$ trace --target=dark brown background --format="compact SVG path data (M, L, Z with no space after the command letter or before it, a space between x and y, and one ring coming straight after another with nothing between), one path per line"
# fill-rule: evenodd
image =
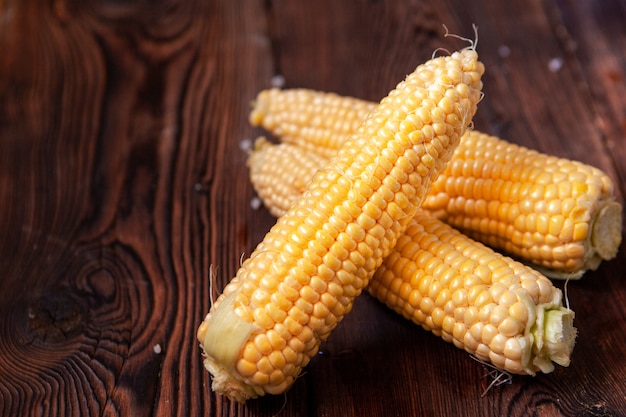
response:
M242 253L249 253L275 220L263 209L254 210L241 143L262 133L246 123L251 101L259 90L269 87L274 74L283 74L287 87L307 87L377 100L439 47L453 49L465 46L460 40L443 37L443 23L454 33L473 38L472 23L479 25L479 52L486 67L484 98L475 119L476 128L547 153L578 159L606 170L616 182L620 201L626 184L626 3L620 0L440 1L351 1L0 0L0 416L626 416L626 265L623 248L617 258L566 287L580 333L571 366L537 378L518 377L481 395L490 383L486 368L459 350L402 319L365 294L287 394L234 405L211 393L194 332L209 307L209 267L218 267L216 293L233 276Z

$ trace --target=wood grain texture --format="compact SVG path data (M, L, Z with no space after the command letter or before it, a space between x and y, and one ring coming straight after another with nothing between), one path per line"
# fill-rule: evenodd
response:
M491 381L487 369L459 350L392 313L368 295L363 295L287 394L235 405L213 394L194 333L211 302L236 271L241 255L250 252L275 220L263 209L253 210L242 145L262 132L247 123L250 101L280 73L289 87L309 87L377 101L437 48L461 48L460 40L444 37L443 23L453 32L472 38L471 23L479 25L479 53L487 68L484 98L474 122L477 128L541 151L580 160L604 169L615 179L620 199L626 194L626 55L626 7L622 0L440 1L228 1L0 0L0 289L0 416L531 416L626 416L626 264L623 247L617 258L567 286L568 299L575 312L579 336L570 367L533 378L520 376L485 392ZM209 279L211 268L215 270L214 286Z

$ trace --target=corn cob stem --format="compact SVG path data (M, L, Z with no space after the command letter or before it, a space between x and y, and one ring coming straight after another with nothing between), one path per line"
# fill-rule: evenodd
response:
M476 131L470 131L464 135L444 173L435 182L429 195L422 206L450 224L489 246L502 250L534 266L550 277L575 279L581 277L585 271L597 269L602 260L611 260L616 256L622 237L622 205L615 201L613 183L605 173L596 168L578 162L549 156ZM262 126L279 137L283 143L295 144L324 158L330 158L359 120L364 120L375 105L368 101L305 89L282 90L272 89L259 92L250 116L251 124ZM319 161L320 157L306 156L305 160Z
M239 402L267 393L278 394L289 388L299 373L345 315L351 310L353 301L367 285L372 275L407 226L412 214L419 208L432 182L444 168L476 110L481 95L483 66L478 60L475 50L468 48L445 57L435 58L421 65L389 94L325 167L316 174L300 199L275 224L218 298L198 329L197 336L204 350L206 367L213 376L213 390Z

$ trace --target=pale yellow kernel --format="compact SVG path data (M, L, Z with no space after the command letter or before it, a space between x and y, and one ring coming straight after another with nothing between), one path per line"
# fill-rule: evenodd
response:
M528 308L524 302L518 301L509 307L508 311L510 316L521 323L527 323L528 317Z
M273 352L267 357L269 361L269 362L274 369L279 369L286 365L286 362L285 357L282 352L282 351L277 350Z
M285 341L292 337L292 335L287 326L283 323L278 323L274 326L273 330Z
M346 286L354 284L355 280L355 274L342 269L338 271L336 275L336 279L344 286Z
M273 327L275 322L264 308L257 308L253 310L253 317L255 324L265 329L269 329Z
M274 369L267 356L263 356L258 362L257 360L256 366L259 372L269 375Z
M288 346L282 350L282 353L287 364L295 364L298 359L298 354L297 354L292 347Z
M514 319L510 317L506 317L500 324L498 327L498 331L502 334L508 337L512 337L519 334L523 329L521 323Z
M498 300L498 304L507 308L511 306L517 302L518 298L518 296L513 291L509 290L504 292L500 295L500 296Z
M312 314L315 317L320 319L324 319L331 314L329 310L324 303L320 302L318 302L314 304Z
M303 300L310 304L314 303L319 300L320 294L314 289L310 286L304 286L300 291L301 300L296 301L296 305L297 305L307 313L310 311L301 307L306 304L297 304Z
M335 249L335 245L340 245L341 248L347 253L356 249L356 243L352 237L345 232L341 232L338 236L336 242L331 249L334 251ZM340 257L341 259L345 259L344 257Z
M309 285L312 289L321 294L325 292L327 288L327 283L319 277L317 276L312 276Z
M281 370L277 369L270 373L269 378L269 382L270 386L266 387L266 391L271 394L278 394L282 393L285 389L285 375Z
M391 210L391 205L395 203L395 204L399 209L403 216L404 214L404 210L409 206L410 202L407 194L401 191L396 193L394 198L394 202L390 203L387 211ZM396 218L395 215L394 218Z
M273 349L281 350L282 349L286 346L286 340L275 330L271 329L266 332L266 334L267 338L270 344L272 345Z
M366 235L365 230L359 224L355 223L349 223L346 229L346 233L357 243L362 242L364 239Z
M305 276L310 276L314 274L316 269L316 265L321 262L321 257L317 255L310 257L307 255L299 259L296 264L298 268L299 274L303 274ZM306 279L302 275L297 275L297 280L302 284L306 283ZM304 252L309 251L306 248Z
M470 289L469 297L470 303L477 307L481 309L481 314L482 315L485 308L490 306L493 301L493 299L489 291L480 290L480 287L477 288L481 291L477 291L478 295L474 298L473 295L473 291L476 287ZM491 313L489 309L486 314ZM484 318L481 316L481 321Z
M500 369L504 368L506 360L506 357L501 353L500 352L496 353L492 348L491 352L489 354L489 361L495 366L500 368Z
M284 294L292 294L294 300L299 296L298 292L292 288L289 287L282 282L279 287L279 290L271 295L271 301L275 306L284 311L288 311L292 305L292 301ZM281 319L277 321L282 321Z
M454 327L456 323L456 320L452 317L446 314L443 315L441 326L442 330L451 336L453 335L454 331Z
M328 283L327 293L331 295L336 298L340 298L343 294L343 290L342 286L337 283L333 282L329 282L331 283ZM339 273L338 276L340 275Z
M451 297L451 294L449 290L445 288L442 288L438 295L435 299L435 303L438 307L443 308L449 301Z
M573 240L578 241L582 241L586 240L589 234L589 229L590 223L588 222L579 222L574 225L573 236Z
M336 256L334 252L330 251L322 257L324 265L334 271L338 271L341 267L342 265L342 261Z
M409 282L402 282L402 284L400 287L398 294L401 300L408 300L412 291L412 287Z
M585 256L586 250L584 243L580 242L570 243L565 245L565 252L567 256L567 261L576 261L581 259Z
M278 304L270 303L265 306L265 310L274 323L281 323L286 318L287 314L287 309L283 309L278 306Z
M443 285L437 280L433 279L429 285L427 294L431 299L436 300L438 297L443 288Z
M298 246L291 242L287 242L284 246L284 248L285 252L289 254L291 257L296 258L300 257L302 254L302 249Z
M255 305L264 305L268 303L270 299L270 294L269 292L259 288L253 292L251 298L251 302Z
M482 327L482 330L480 334L480 339L483 343L488 344L492 343L492 339L498 335L498 331L496 327L490 324L487 324Z
M309 259L312 263L317 264L321 263L321 256L325 253L327 249L319 242L314 239L308 242L308 247L303 252L303 256Z
M302 330L303 325L299 323L290 316L289 316L284 320L283 324L287 330L288 330L291 335L298 335Z
M331 281L335 276L335 271L325 264L323 263L318 266L317 271L317 276L319 276L322 280L327 281Z
M306 326L305 326L303 330L299 336L297 337L304 343L307 345L310 344L311 341L315 342L314 332L313 331L310 327Z
M385 237L387 231L385 229L382 225L378 224L375 224L368 232L368 234L374 239L378 241L382 241ZM367 237L366 240L367 242Z
M242 355L242 359L244 359L248 361L248 362L255 363L262 357L262 355L259 351L254 343L247 343L244 348Z
M468 330L464 323L456 321L454 321L453 326L452 334L455 339L461 341L464 339L466 333L468 333ZM446 324L448 321L448 319L446 319Z
M506 307L499 305L497 305L492 309L490 313L489 322L495 326L499 326L508 316L508 311Z
M359 284L354 284L356 285L349 285L345 286L344 291L344 293L345 297L349 297L352 298L357 296L360 292L357 288L362 288L363 286Z
M247 378L253 376L257 371L257 369L256 362L251 362L245 359L239 359L241 360L237 361L236 368L238 373L245 378Z
M254 337L253 342L254 345L260 354L265 355L270 354L273 350L273 348L267 337L265 333L260 333Z
M421 301L419 306L420 310L424 312L426 314L430 314L433 310L435 306L435 304L432 299L431 299L427 297L423 297Z
M328 231L321 228L316 232L315 237L315 241L320 244L326 249L330 248L330 247L335 241L334 237Z
M494 282L491 286L489 290L493 300L499 300L501 296L507 292L508 291L508 287L505 283L499 282Z
M492 338L490 343L489 344L490 349L491 347L492 352L499 354L503 354L508 337L502 334L498 333Z
M463 288L461 288L454 291L451 298L455 306L459 307L462 306L466 306L467 304L467 290Z
M289 316L296 322L303 326L307 324L310 316L303 311L296 305L289 310ZM300 300L298 300L299 304Z
M416 308L420 305L422 298L422 296L419 291L415 290L413 290L410 295L408 299L409 304L412 308Z
M491 350L486 344L482 343L478 344L475 350L475 356L484 361L488 361L490 360Z
M438 328L442 328L443 326L443 321L446 317L446 315L442 308L438 307L436 307L432 312L431 314L432 320L434 327Z
M357 251L351 252L350 256L350 260L358 267L365 265L374 255L373 249L369 245L364 242L360 242L357 246Z
M254 374L254 375L250 377L250 379L254 385L261 386L266 386L269 382L269 375L259 371Z
M482 340L483 324L478 322L479 323L475 323L469 327L469 332L468 330L467 335L471 336L471 338L477 341L478 341Z

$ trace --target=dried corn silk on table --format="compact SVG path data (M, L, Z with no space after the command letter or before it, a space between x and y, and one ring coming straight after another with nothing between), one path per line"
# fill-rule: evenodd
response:
M391 310L367 292L357 297L353 306L285 394L264 396L239 405L213 392L195 333L210 306L276 220L258 199L248 177L247 150L264 129L248 124L251 102L261 90L274 87L315 89L371 101L378 100L428 58L468 46L461 39L445 36L444 23L450 32L473 39L473 23L478 26L478 53L485 66L483 97L473 121L475 129L543 153L583 162L602 170L612 179L617 201L623 204L625 192L626 7L622 1L466 2L249 1L245 3L191 0L55 2L0 0L0 263L0 415L5 416L512 416L626 416L626 262L623 244L615 257L573 281L553 280L575 315L576 341L569 364L530 376L501 373Z

